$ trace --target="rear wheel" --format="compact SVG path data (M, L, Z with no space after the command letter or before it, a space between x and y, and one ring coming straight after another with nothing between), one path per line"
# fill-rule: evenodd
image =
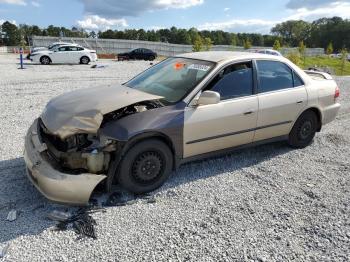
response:
M118 177L118 181L121 186L130 191L136 193L146 193L154 190L161 186L167 179L172 171L173 163L173 158L172 153L168 146L160 140L154 139L150 139L141 142L133 146L126 154L121 162Z
M309 145L312 141L316 133L318 125L318 120L316 114L312 111L306 111L301 115L295 123L292 130L289 135L289 139L288 142L291 147L298 148L303 148Z
M154 57L153 55L149 57L149 61L154 61L155 59L155 55Z
M51 59L47 56L42 56L40 59L41 64L44 65L49 65L51 63Z
M90 59L86 56L82 56L84 57L81 57L80 62L81 64L85 64L86 65L90 63Z

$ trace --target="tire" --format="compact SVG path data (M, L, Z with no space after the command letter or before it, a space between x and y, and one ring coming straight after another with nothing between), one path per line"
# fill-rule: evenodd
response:
M85 56L83 56L82 58L81 56L80 62L81 64L85 64L86 65L90 63L90 61L89 57Z
M149 139L136 144L126 153L121 162L117 176L119 184L124 188L136 194L146 193L154 190L160 187L168 178L171 173L173 166L173 156L171 151L167 145L159 140L155 139Z
M289 135L289 137L288 142L291 147L296 148L304 148L311 144L316 133L318 125L318 119L316 115L313 111L306 111L301 115L295 123Z
M153 55L149 57L149 61L154 61L155 59L155 55L154 57Z
M40 59L40 63L43 65L48 65L52 62L50 58L47 56L42 56Z

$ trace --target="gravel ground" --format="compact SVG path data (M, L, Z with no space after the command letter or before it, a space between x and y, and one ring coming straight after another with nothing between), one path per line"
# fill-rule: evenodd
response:
M71 230L58 232L53 230L55 223L46 219L47 214L54 209L63 207L51 203L41 196L28 181L25 175L22 155L24 135L31 123L40 113L50 98L73 89L122 82L149 66L148 62L126 62L100 61L106 68L96 70L84 65L67 66L46 66L27 64L25 70L18 70L16 56L0 55L0 110L1 114L0 133L0 248L9 243L9 249L3 261L224 261L350 261L350 110L350 78L338 78L343 107L336 121L324 127L310 147L302 150L292 150L283 143L277 143L240 151L224 157L188 164L180 168L163 187L153 193L156 203L147 203L141 200L131 205L107 208L105 213L97 213L93 215L97 222L97 240L87 239L77 240L77 235ZM6 221L7 214L12 207L17 210L17 220L13 222Z

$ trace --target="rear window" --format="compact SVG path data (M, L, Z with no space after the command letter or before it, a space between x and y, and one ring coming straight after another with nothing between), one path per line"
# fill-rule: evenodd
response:
M275 61L268 61L262 60L264 61L257 61L258 72L259 78L259 93L263 93L268 92L275 91L283 89L292 88L294 87L293 72L288 66L281 62Z

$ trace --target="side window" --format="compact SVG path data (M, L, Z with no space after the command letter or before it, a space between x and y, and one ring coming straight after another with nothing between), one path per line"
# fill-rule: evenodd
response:
M62 51L68 51L66 47L61 47L57 50Z
M283 63L276 61L267 61L257 61L258 72L259 78L259 93L264 93L283 89L292 88L294 87L293 74L292 70L288 66Z
M300 75L297 75L293 70L293 74L294 86L295 87L303 86L304 84L304 83L299 76Z
M78 48L76 47L69 47L69 51L78 51Z
M221 100L225 100L229 99L242 97L252 95L253 93L253 73L252 62L243 62L245 63L240 63L228 66L224 69L211 81L205 90L209 90L214 91L219 93L221 97Z
M77 47L78 52L79 51L83 51L85 49L81 47Z

